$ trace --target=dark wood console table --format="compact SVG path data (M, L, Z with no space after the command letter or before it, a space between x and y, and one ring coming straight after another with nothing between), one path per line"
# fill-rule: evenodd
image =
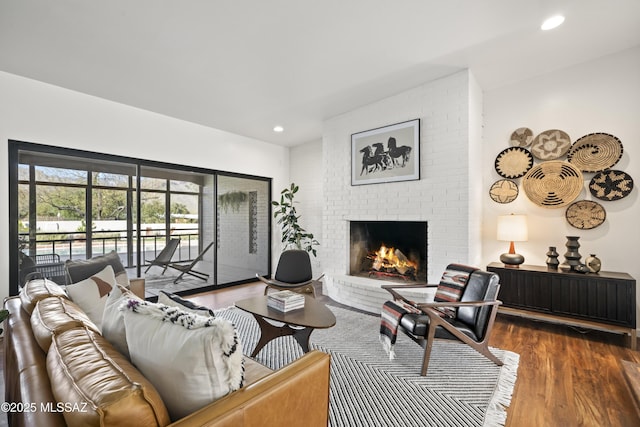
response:
M636 350L636 280L626 273L600 272L596 274L566 273L559 270L552 270L544 266L521 265L517 267L507 267L501 263L490 263L486 269L499 275L501 286L499 297L503 304L498 311L503 314L514 315L587 328L597 329L630 335L630 348Z

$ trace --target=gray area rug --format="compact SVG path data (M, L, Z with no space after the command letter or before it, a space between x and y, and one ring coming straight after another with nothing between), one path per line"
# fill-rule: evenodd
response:
M423 352L422 348L405 336L399 336L396 345L396 358L391 362L379 341L379 317L330 306L338 321L333 328L314 331L311 336L311 347L331 354L330 426L440 426L444 427L497 426L505 425L507 410L515 384L519 358L519 354L494 348L494 352L505 364L500 368L466 345L458 342L439 340L434 344L427 377L419 376ZM267 344L255 358L275 370L303 355L300 347L292 337L280 337ZM217 315L233 322L237 329L246 355L250 354L259 339L259 327L251 315L236 308L215 311Z

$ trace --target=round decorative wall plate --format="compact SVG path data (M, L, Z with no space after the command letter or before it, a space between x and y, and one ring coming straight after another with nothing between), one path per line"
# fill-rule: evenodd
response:
M510 146L515 147L521 147L526 148L530 146L533 140L533 131L526 127L522 127L517 129L511 134L510 141Z
M583 188L583 177L581 172L578 168L571 164L563 161L548 161L539 164L531 168L523 178L522 183L522 188L529 199L534 203L542 207L551 208L559 208L567 205L574 201L579 195Z
M537 158L544 161L557 159L565 155L571 147L571 140L568 134L562 130L552 129L543 132L536 136L530 148L531 153Z
M507 179L503 179L495 182L491 187L489 191L490 196L493 201L504 204L512 202L517 198L519 192L517 184L513 181Z
M585 230L588 229L592 229L602 224L606 218L606 213L603 207L596 202L586 200L582 200L571 204L567 209L565 213L566 218L569 224L576 228Z
M495 168L498 174L504 178L512 179L522 177L533 166L533 157L527 149L519 147L510 147L500 152L495 161Z
M599 172L610 168L618 162L623 153L623 146L620 140L616 137L612 135L604 133L594 133L578 138L571 147L567 155L567 160L584 172Z
M591 180L589 185L589 189L592 195L600 200L611 201L618 200L623 198L630 194L634 186L633 179L625 172L617 170L606 170L596 174Z

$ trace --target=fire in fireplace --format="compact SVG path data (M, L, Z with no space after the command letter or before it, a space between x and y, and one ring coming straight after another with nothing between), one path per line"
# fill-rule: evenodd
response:
M397 280L417 282L426 282L427 250L427 223L416 221L350 221L350 275L369 277L387 280Z
M388 248L383 245L376 251L366 257L374 261L369 269L369 275L381 277L401 278L405 280L413 279L415 281L418 267L418 263L407 258L400 249Z

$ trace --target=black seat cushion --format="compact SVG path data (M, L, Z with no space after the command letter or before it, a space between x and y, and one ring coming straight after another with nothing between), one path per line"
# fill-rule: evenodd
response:
M410 333L416 337L422 338L426 337L429 325L429 317L426 315L416 314L410 313L403 316L400 323L404 330ZM459 330L474 340L478 341L478 338L474 331L474 328L458 320L446 318L444 320L456 327ZM436 338L455 339L455 336L454 336L442 327L437 327L435 336Z

